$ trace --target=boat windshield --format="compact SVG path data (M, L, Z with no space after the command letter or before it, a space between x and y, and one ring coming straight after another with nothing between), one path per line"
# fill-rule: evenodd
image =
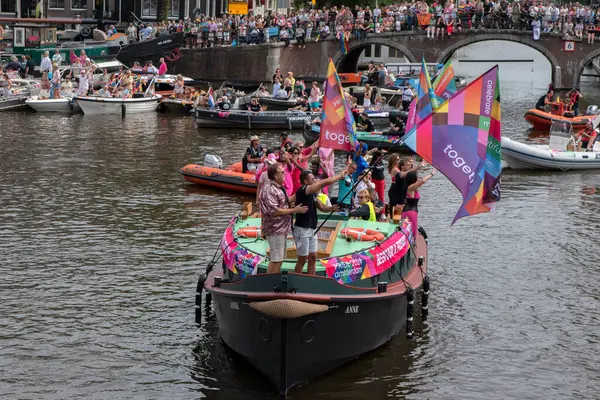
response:
M572 125L570 121L560 120L555 120L552 124L550 130L550 137L549 146L551 150L563 151L567 150L569 145L575 143L573 136L573 130Z

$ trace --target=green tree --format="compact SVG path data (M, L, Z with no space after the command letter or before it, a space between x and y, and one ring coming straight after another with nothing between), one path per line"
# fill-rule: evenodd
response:
M171 0L157 0L157 21L160 22L164 22L168 20L169 11L171 7Z

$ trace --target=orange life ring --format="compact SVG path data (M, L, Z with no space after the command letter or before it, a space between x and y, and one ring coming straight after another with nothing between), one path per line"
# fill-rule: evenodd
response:
M262 236L262 232L260 228L255 226L249 226L247 227L238 229L237 234L239 236L251 238L258 238Z
M341 230L341 235L351 238L358 241L382 241L385 237L383 233L375 230L360 228L346 228Z

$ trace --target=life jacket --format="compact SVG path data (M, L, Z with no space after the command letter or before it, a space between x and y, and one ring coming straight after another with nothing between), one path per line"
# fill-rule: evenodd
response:
M368 221L372 222L376 222L377 220L375 211L373 203L370 201L366 203L369 208L370 214L369 212L369 217Z
M317 199L321 201L324 205L326 205L330 204L328 196L324 193L321 193L317 195Z

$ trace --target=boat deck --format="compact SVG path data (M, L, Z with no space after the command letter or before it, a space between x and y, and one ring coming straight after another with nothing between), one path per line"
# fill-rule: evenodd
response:
M375 246L377 242L372 242L349 240L339 233L343 228L362 228L376 230L383 233L387 239L396 229L398 225L385 222L372 222L352 219L337 213L330 217L318 234L318 242L317 259L322 259L330 257L337 257L357 253ZM268 255L269 246L266 240L261 238L250 238L240 237L236 233L240 229L248 227L261 227L261 218L249 218L245 220L239 219L232 229L238 244L251 252L264 257ZM293 236L289 234L287 240L287 253L281 269L283 271L294 271L297 258L296 248ZM326 272L322 263L317 262L316 270L317 274ZM265 270L269 261L265 260L258 267ZM325 215L320 213L318 227Z

